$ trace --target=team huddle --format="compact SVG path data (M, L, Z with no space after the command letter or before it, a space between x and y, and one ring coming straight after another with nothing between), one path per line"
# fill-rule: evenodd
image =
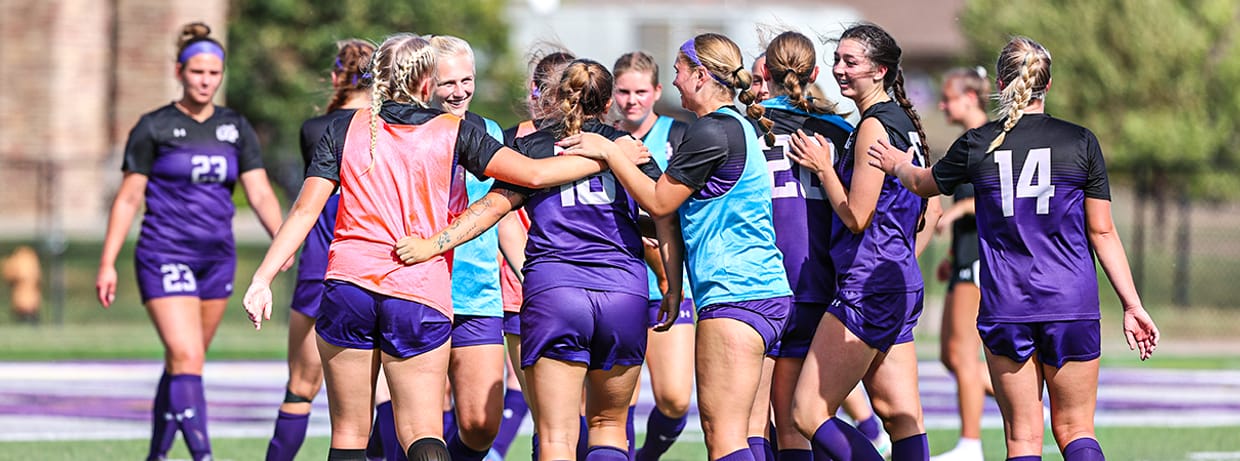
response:
M508 129L469 110L476 83L470 44L456 37L395 34L376 46L358 39L338 42L328 111L302 125L301 148L307 169L301 192L283 219L262 167L257 136L242 115L211 103L222 79L225 51L200 22L185 27L175 66L184 88L182 99L143 116L129 135L121 187L112 208L97 286L104 307L114 300L117 256L136 212L147 205L135 256L141 296L167 350L155 401L149 460L164 459L179 430L195 460L211 459L202 382L203 360L233 287L232 191L238 181L273 241L243 298L256 329L273 313L270 284L279 271L299 262L289 325L289 381L266 459L293 460L304 439L312 400L326 381L331 427L330 460L503 460L526 411L534 418L533 460L659 460L685 428L694 391L709 460L928 460L913 332L922 311L925 287L917 259L937 227L977 237L953 240L952 281L944 333L944 361L959 379L962 431L958 448L935 459L982 459L977 424L984 387L991 387L1003 415L1008 460L1041 460L1045 383L1054 438L1066 460L1104 460L1093 426L1101 345L1096 255L1121 300L1127 342L1145 360L1156 348L1159 332L1142 306L1111 217L1109 184L1099 142L1089 130L1043 113L1050 82L1051 54L1031 38L1016 37L1000 53L996 70L1000 118L985 120L986 77L945 79L941 109L968 130L931 166L922 122L905 93L899 45L873 23L850 26L837 40L829 79L857 106L856 126L814 87L821 77L813 40L791 30L773 38L750 68L730 38L710 32L685 40L672 64L682 107L697 117L689 124L652 112L661 92L658 63L643 51L627 53L610 66L557 49L534 56L526 101L528 120ZM633 424L642 365L648 366L654 402L640 447ZM942 211L935 195L955 193L959 205ZM975 362L983 344L989 375L968 360ZM957 223L976 221L973 235L963 233Z

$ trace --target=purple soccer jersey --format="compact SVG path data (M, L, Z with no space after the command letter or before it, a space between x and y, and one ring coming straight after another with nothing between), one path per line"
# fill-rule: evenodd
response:
M527 196L525 207L531 218L526 254L527 261L523 269L525 275L523 289L527 298L547 289L566 286L628 293L647 298L648 283L640 233L637 226L638 207L609 170L571 183L537 191L501 183L495 186L520 191ZM519 151L532 158L543 158L557 155L555 131L552 127L518 139L515 143ZM626 134L594 122L585 124L583 131L595 132L612 139ZM654 179L661 174L657 166L650 162L642 166L643 171Z
M230 259L234 257L232 219L235 211L232 199L233 189L240 173L263 167L257 138L249 123L239 114L227 108L216 106L212 117L201 123L180 112L172 103L143 116L130 133L125 153L123 171L147 175L146 208L137 248L166 256L198 260Z
M766 162L772 178L773 219L777 246L784 256L783 260L795 302L828 304L834 297L836 278L830 255L830 241L824 237L830 235L834 213L817 176L789 159L787 155L792 134L799 129L810 135L821 134L836 146L837 151L844 145L851 131L843 119L838 119L843 126L807 114L783 103L787 97L781 97L763 103L767 108L766 116L775 123L771 130L776 136L775 145L765 149Z
M834 221L831 234L831 255L836 269L838 284L837 289L862 293L907 292L923 289L923 279L915 257L915 241L918 223L925 209L926 201L905 188L894 176L887 175L884 180L873 217L869 226L861 234L855 234L838 219ZM919 147L913 162L917 165L925 165L923 149L915 126L901 107L895 101L886 101L872 106L862 114L862 120L873 117L878 119L886 129L890 143L899 150L907 150L913 143ZM849 138L837 163L836 170L845 189L851 189L857 148L865 151L869 146L856 146L856 131Z
M1002 129L1002 122L996 121L965 133L933 168L934 177L941 192L952 193L960 183L974 184L978 231L981 245L980 284L982 297L978 322L1033 322L1100 319L1098 285L1091 246L1086 231L1085 198L1111 200L1103 155L1094 134L1086 128L1042 114L1026 114L994 151L987 154L988 146Z

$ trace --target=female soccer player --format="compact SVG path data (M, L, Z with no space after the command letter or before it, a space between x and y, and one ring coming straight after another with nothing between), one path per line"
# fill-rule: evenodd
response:
M771 187L760 140L753 122L732 105L738 91L744 104L755 102L750 86L753 77L745 67L737 44L722 35L705 33L683 43L675 63L675 86L680 90L682 106L698 115L669 163L667 172L655 181L648 180L631 162L617 156L604 157L617 178L653 217L678 216L690 280L698 311L696 346L696 374L700 412L709 460L754 460L747 440L750 416L760 384L764 357L782 330L788 312L791 294L775 239L771 211ZM682 240L660 242L673 253L680 253ZM667 267L669 284L678 281L680 267ZM591 140L584 138L567 140L568 145L590 146Z
M586 383L586 415L589 426L589 449L586 459L628 460L625 421L646 348L647 283L636 205L616 184L612 174L605 172L554 189L532 190L500 184L447 229L428 240L408 238L397 245L397 253L409 263L448 250L495 223L511 209L524 203L532 222L524 270L524 305L521 313L523 366L527 377L528 393L538 425L540 458L545 460L576 459L582 381ZM578 59L568 65L553 92L541 96L559 103L543 129L517 140L519 150L537 159L556 156L555 140L583 132L597 133L612 139L628 135L603 124L601 119L607 112L612 94L612 75L600 63ZM647 163L645 174L656 177L660 172L655 163ZM661 228L665 235L673 230L665 219Z
M153 430L148 459L163 459L178 430L182 431L194 460L211 458L202 375L205 355L231 295L236 260L231 221L235 212L231 192L239 180L252 207L269 233L274 234L281 224L280 207L263 170L258 139L248 121L240 114L212 103L223 77L225 51L210 35L210 28L201 22L184 26L178 45L176 73L184 89L180 99L143 116L129 134L122 168L124 177L112 206L96 284L98 299L106 309L114 302L117 277L114 264L135 215L145 202L146 210L134 255L138 286L144 304L165 347L165 369L158 386L153 408ZM273 267L278 270L287 257Z
M901 50L889 33L870 23L847 28L836 46L833 74L844 96L853 100L861 113L861 122L841 150L838 161L832 162L832 144L820 134L810 137L798 130L788 156L810 170L822 181L824 193L837 215L830 234L830 252L837 279L836 296L817 327L797 385L793 408L797 428L818 447L837 459L879 460L883 459L863 434L833 415L858 382L862 380L893 442L893 461L924 460L929 456L917 386L917 365L912 330L922 309L923 283L915 255L916 234L927 203L855 154L881 139L922 152L924 136L918 116L905 96L900 62Z
M1155 351L1160 333L1143 306L1135 289L1122 243L1113 225L1105 163L1096 137L1088 129L1044 114L1045 95L1051 84L1051 55L1035 40L1016 36L1001 51L996 68L1002 118L965 133L932 169L909 167L909 157L897 147L882 145L870 147L871 164L899 177L902 184L923 196L953 192L961 183L974 183L977 221L981 247L981 303L977 321L1004 423L1008 460L1041 460L1043 427L1041 390L1044 383L1050 398L1052 432L1066 461L1105 459L1094 435L1093 417L1096 407L1100 349L1100 317L1094 252L1123 305L1123 327L1128 344L1144 361Z
M311 401L318 393L323 381L322 366L314 339L314 325L323 291L323 280L327 265L328 247L333 238L339 195L331 195L306 239L298 260L297 281L292 298L289 326L288 357L289 379L284 400L278 413L273 436L269 443L266 460L293 460L303 442L311 409ZM309 119L302 125L300 139L301 153L306 166L310 167L313 150L330 123L337 119L350 117L357 109L369 105L368 80L363 77L375 46L358 38L337 42L338 49L331 72L331 79L334 90L324 115Z
M817 78L816 54L813 42L802 34L789 31L780 34L771 40L765 51L765 66L759 70L773 98L761 102L766 117L773 121L772 131L775 135L775 145L763 152L773 179L772 196L776 243L784 257L784 266L794 295L792 307L780 338L769 354L775 359L770 401L774 411L780 461L810 460L810 443L796 430L791 411L795 386L816 327L835 295L835 276L828 239L821 237L830 235L833 212L821 184L810 170L793 163L786 157L792 136L798 130L821 134L834 146L843 146L854 127L836 113L834 104L808 96L809 87Z
M956 188L953 205L946 210L937 227L937 233L951 228L951 244L948 256L939 267L940 280L949 281L945 298L940 338L940 360L956 380L958 405L961 424L960 437L955 448L936 457L931 461L979 461L983 459L981 443L981 420L985 393L993 393L989 377L979 357L982 339L975 333L980 293L977 282L979 262L977 229L972 184L963 184ZM943 81L939 106L949 122L967 130L980 127L988 121L985 109L989 93L989 85L983 68L974 69L959 68L949 71Z
M456 249L453 260L452 295L454 312L449 370L450 386L454 404L452 412L454 424L445 435L449 452L455 460L481 461L487 454L498 432L502 416L504 396L503 300L501 296L498 233L495 228ZM467 42L457 37L438 35L428 39L436 52L437 69L431 105L484 128L493 139L503 141L502 128L495 122L468 111L475 88L475 66L473 50ZM471 173L465 173L465 184L471 201L479 199L490 190L493 179L482 180Z
M372 106L331 124L316 151L302 191L247 290L245 306L257 329L271 315L270 283L281 260L290 256L306 235L336 184L342 189L335 237L330 248L325 290L316 327L332 417L332 439L329 459L362 460L370 430L375 375L380 362L388 380L399 438L409 459L446 460L450 458L442 438L442 406L447 373L452 313L449 258L437 257L418 265L406 266L392 252L397 239L410 235L428 236L446 226L451 217L464 211L467 197L459 168L532 187L547 187L601 171L602 165L568 157L534 161L502 146L480 127L464 122L458 117L425 107L431 96L436 65L434 50L426 40L410 33L390 36L372 56ZM598 148L638 153L638 143L596 144Z
M649 371L655 406L648 417L644 443L633 457L641 461L657 460L676 440L685 427L693 387L693 306L691 296L684 296L676 320L669 330L660 332L653 329L659 322L658 315L666 285L666 275L658 258L657 246L651 246L647 240L647 260L651 269L647 275L649 279L649 327L646 364ZM671 118L653 113L654 105L661 97L662 87L659 81L658 66L650 55L636 50L621 56L612 67L616 82L613 92L614 107L621 116L618 127L638 138L650 149L652 159L662 168L666 168L668 158L674 155L674 146L681 145L687 125ZM635 444L632 412L628 418L630 450Z

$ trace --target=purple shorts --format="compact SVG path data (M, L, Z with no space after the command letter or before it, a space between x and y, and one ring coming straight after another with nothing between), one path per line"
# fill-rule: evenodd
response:
M828 308L828 304L822 303L809 303L793 302L787 320L779 338L768 354L769 356L779 358L805 358L807 354L818 325Z
M371 350L377 347L389 355L400 358L408 358L436 349L448 341L452 332L452 321L436 309L416 302L374 293L347 282L327 279L316 325L317 333L325 342L343 348Z
M678 316L672 325L693 324L694 320L694 305L692 299L682 299ZM648 310L649 314L648 328L652 328L658 324L658 316L661 305L661 300L652 299L648 301Z
M463 315L455 315L453 320L452 333L452 348L484 345L503 345L503 319L499 317L494 317Z
M913 330L923 310L924 291L867 293L847 290L840 290L837 295L837 299L828 306L827 312L840 319L847 329L871 347L885 354L894 345L913 341Z
M773 298L733 302L718 303L702 307L698 312L698 321L717 318L725 318L740 321L754 328L762 338L765 352L769 353L782 332L790 311L791 301L791 295Z
M612 291L601 291L570 287L546 289L533 295L526 295L520 316L521 326L522 368L532 366L537 360L544 357L556 360L586 364L589 369L609 370L614 366L640 366L644 360L647 338L647 297Z
M179 296L190 296L208 300L229 298L233 291L233 282L236 270L236 258L208 259L197 259L172 256L137 249L135 253L135 270L141 298L143 303L156 298Z
M324 281L320 279L316 280L297 280L292 296L291 309L304 315L311 318L317 318L321 301L324 291Z
M1028 360L1036 353L1038 359L1041 363L1059 368L1068 361L1089 361L1100 357L1100 320L1071 320L1061 321L1018 323L978 322L978 330L984 344L992 354L1004 356L1018 363L1022 363Z
M503 333L506 335L513 335L520 336L521 333L520 312L509 312L505 311L503 318Z

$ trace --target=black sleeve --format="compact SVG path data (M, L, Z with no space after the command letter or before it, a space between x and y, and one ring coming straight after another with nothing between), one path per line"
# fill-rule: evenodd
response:
M1109 182L1106 169L1105 160L1095 135L1091 132L1086 131L1086 140L1087 178L1085 188L1085 194L1087 198L1091 198L1107 200L1111 200L1111 195L1109 189Z
M555 137L544 131L539 131L523 137L514 139L512 148L521 154L533 159L549 158L555 156ZM497 180L491 189L501 189L515 192L528 197L540 189L533 189Z
M310 126L311 122L308 121L303 123L300 130L299 141L300 152L302 156L304 167L308 169L312 161L315 148L320 138L314 138L312 131L318 132Z
M473 123L465 123L463 119L459 125L455 151L459 164L463 166L471 173L481 179L486 179L485 172L487 165L495 154L505 146L489 135L484 127L480 127Z
M325 131L323 136L316 145L310 162L307 166L306 177L321 177L336 183L340 181L339 175L341 159L343 154L344 138L352 118L345 117L337 120L330 124Z
M951 195L960 184L969 182L968 174L970 145L969 138L975 131L969 131L955 141L942 158L931 167L932 174L940 192L945 195Z
M261 148L256 132L245 117L240 117L241 144L240 149L238 173L243 173L251 170L263 168Z
M673 121L672 125L669 130L668 137L668 144L674 148L680 145L684 140L688 124L678 121ZM669 157L675 154L673 152L669 152Z
M123 158L122 171L141 174L149 176L154 162L155 152L155 141L153 131L152 122L148 116L143 116L131 130L129 134Z
M696 190L703 188L713 173L724 164L728 156L728 139L722 121L714 118L703 118L689 127L685 134L683 142L675 149L676 154L669 158L667 170L668 175Z

